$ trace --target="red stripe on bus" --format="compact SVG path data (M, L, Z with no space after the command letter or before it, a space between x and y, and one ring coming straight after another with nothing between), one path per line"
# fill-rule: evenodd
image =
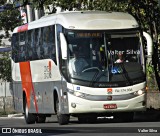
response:
M28 30L28 24L25 24L25 25L18 27L18 32L23 32Z
M26 90L27 104L29 109L30 107L30 99L32 96L33 95L35 105L36 111L38 114L38 109L36 97L34 88L33 86L32 77L30 65L30 64L29 60L28 62L21 62L19 63L20 67L21 78L22 82L22 88L25 92Z
M51 73L51 61L48 62L49 70Z

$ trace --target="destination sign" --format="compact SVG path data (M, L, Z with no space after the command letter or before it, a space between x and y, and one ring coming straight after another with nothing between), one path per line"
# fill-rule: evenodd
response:
M77 33L77 37L87 37L85 38L92 37L98 37L96 38L102 37L102 33L97 33L99 32L95 33L97 32L93 33L85 32L79 32L81 33Z

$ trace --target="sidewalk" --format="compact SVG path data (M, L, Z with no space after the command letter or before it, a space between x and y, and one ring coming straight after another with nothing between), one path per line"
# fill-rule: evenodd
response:
M25 116L21 113L17 113L19 114L9 114L8 116L9 118L18 117L23 117Z
M2 115L1 114L0 119L5 118L24 118L24 115L21 113L17 113L19 114L14 114Z

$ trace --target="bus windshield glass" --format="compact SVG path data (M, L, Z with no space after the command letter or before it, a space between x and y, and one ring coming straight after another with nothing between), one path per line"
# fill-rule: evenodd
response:
M96 31L76 31L66 30L65 34L67 42L68 48L68 71L70 76L71 82L75 84L96 87L117 87L131 85L139 83L144 81L145 79L144 71L142 66L143 64L143 51L140 37L140 33L138 31L128 32L118 32Z

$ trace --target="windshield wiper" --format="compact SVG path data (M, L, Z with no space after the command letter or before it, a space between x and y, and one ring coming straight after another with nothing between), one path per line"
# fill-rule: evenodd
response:
M91 88L93 85L93 84L99 73L99 71L95 72L95 73L89 85Z
M93 86L94 82L97 83L95 82L99 81L102 76L104 76L109 77L107 76L109 72L106 70L100 72L99 71L95 73L90 83L90 86ZM106 74L107 74L107 75L106 76ZM108 78L107 77L107 79L108 79Z
M108 45L106 41L106 33L104 31L104 40L105 52L107 63L107 70L108 74L107 72L108 76L106 77L108 77L107 81L109 82L109 77L110 79L109 74L109 68L108 57L108 53L107 48L108 50L107 45Z
M120 63L120 65L124 72L123 73L126 79L130 86L132 83L129 76L128 77L128 72L126 70L124 66L124 63Z

